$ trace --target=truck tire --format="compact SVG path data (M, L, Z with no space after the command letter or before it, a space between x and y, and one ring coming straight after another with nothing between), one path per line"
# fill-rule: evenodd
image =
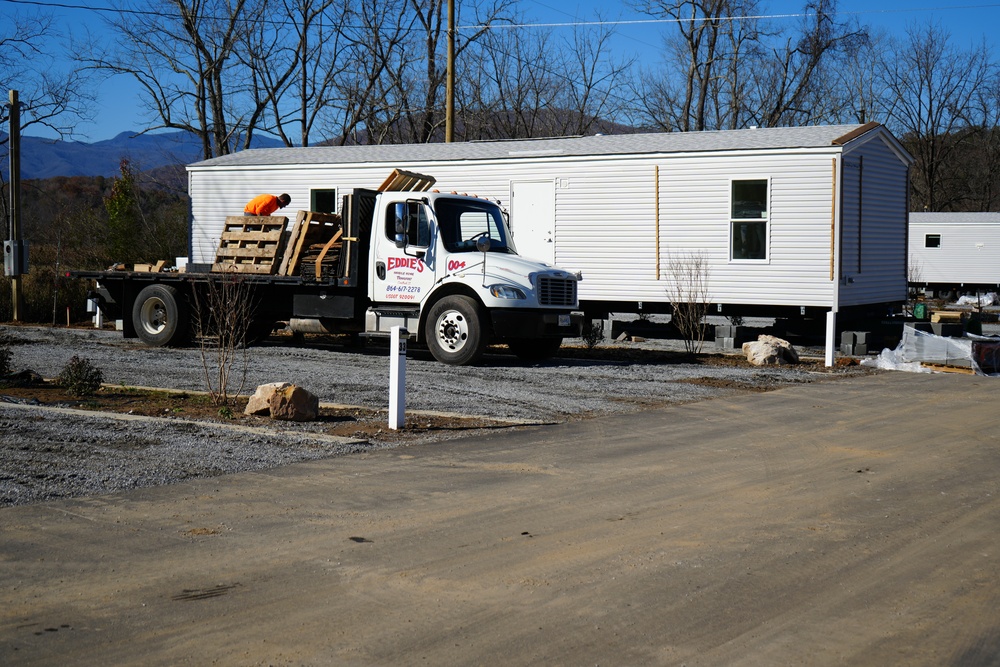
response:
M452 365L466 365L474 363L481 358L486 346L486 337L483 330L483 319L482 312L476 301L469 297L458 295L452 295L442 299L432 306L425 323L425 339L431 353L440 362Z
M147 346L162 346L179 345L185 341L187 333L187 316L180 301L178 292L173 286L154 284L141 289L135 301L132 310L132 322L137 335Z
M520 359L524 361L533 362L544 361L554 356L561 346L563 338L559 337L553 338L525 339L509 339L506 341L510 350Z

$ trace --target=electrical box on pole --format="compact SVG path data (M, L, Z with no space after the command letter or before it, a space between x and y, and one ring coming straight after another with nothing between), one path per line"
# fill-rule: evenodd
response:
M4 275L8 277L17 277L28 273L28 242L20 240L8 240L4 242Z

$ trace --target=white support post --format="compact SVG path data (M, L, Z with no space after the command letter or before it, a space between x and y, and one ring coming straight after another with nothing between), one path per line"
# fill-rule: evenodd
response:
M830 367L834 366L834 360L836 344L836 312L832 310L827 312L826 317L826 334L825 357L825 366Z
M400 326L393 326L391 330L390 375L389 420L389 429L398 430L405 427L405 391L406 355L408 331Z
M103 314L98 305L98 301L95 297L87 300L87 313L93 313L93 317L92 317L95 327L99 329L103 327Z

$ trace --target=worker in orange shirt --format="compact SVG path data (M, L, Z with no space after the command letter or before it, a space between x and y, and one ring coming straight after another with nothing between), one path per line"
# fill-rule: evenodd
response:
M244 216L269 216L280 208L283 208L289 204L291 200L289 194L283 194L276 196L269 194L260 194L245 205Z

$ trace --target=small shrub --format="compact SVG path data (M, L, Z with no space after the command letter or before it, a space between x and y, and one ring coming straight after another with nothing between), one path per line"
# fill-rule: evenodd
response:
M93 394L100 388L103 381L103 373L88 360L74 355L70 361L63 369L57 378L57 384L76 396L85 396Z

